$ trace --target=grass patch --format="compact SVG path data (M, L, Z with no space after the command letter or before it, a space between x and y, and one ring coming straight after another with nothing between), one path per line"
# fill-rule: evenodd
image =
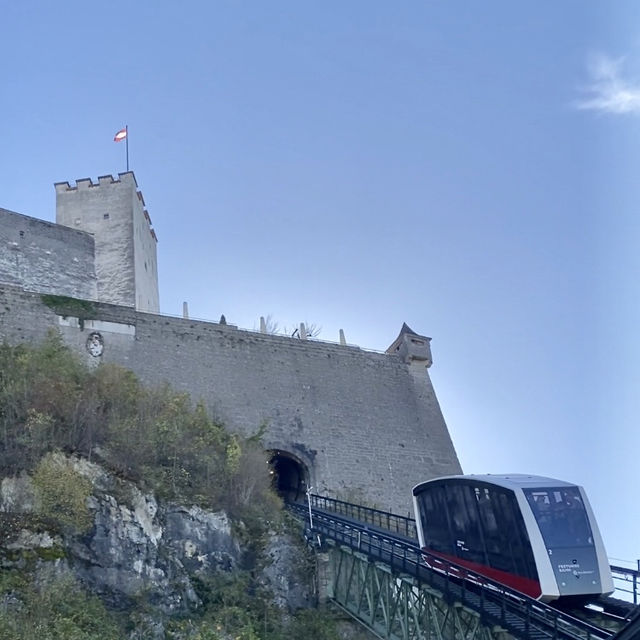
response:
M70 316L79 318L82 329L84 319L95 319L97 312L96 306L94 302L75 298L67 296L54 295L50 294L41 294L41 301L47 306L60 315L65 317Z

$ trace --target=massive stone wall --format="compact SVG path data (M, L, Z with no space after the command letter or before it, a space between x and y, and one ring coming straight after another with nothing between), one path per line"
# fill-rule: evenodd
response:
M94 267L94 240L88 233L64 227L9 211L0 208L0 282L20 286L26 289L93 300L97 297L96 278Z
M147 384L167 382L201 400L234 431L250 435L266 424L264 443L267 448L291 453L307 467L315 491L347 496L362 497L382 507L406 513L410 507L411 487L419 481L440 475L460 473L460 467L425 366L417 373L397 355L368 352L356 347L301 340L246 331L231 326L141 313L130 308L99 304L94 319L80 324L73 318L63 318L42 304L39 295L0 285L0 339L11 343L42 340L50 326L59 328L66 342L94 364L100 361L119 363L132 369ZM89 356L87 341L92 332L99 332L104 345L100 356Z

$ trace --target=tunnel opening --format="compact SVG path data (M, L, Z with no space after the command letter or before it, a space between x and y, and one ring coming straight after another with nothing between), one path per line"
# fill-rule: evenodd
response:
M270 452L269 462L273 479L273 487L282 498L288 502L293 502L303 500L307 489L308 472L304 464L298 459L290 453L278 450Z

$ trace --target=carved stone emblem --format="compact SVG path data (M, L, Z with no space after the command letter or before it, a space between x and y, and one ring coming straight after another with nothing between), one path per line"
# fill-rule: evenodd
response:
M104 348L104 341L102 335L98 332L92 332L87 339L86 346L87 350L92 356L97 357L101 356L103 352Z

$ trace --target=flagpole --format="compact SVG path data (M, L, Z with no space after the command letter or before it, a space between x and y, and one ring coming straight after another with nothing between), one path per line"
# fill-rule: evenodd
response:
M126 150L126 171L129 172L129 153L128 144L129 140L128 133L128 125L125 125L125 129L126 135L125 134Z

